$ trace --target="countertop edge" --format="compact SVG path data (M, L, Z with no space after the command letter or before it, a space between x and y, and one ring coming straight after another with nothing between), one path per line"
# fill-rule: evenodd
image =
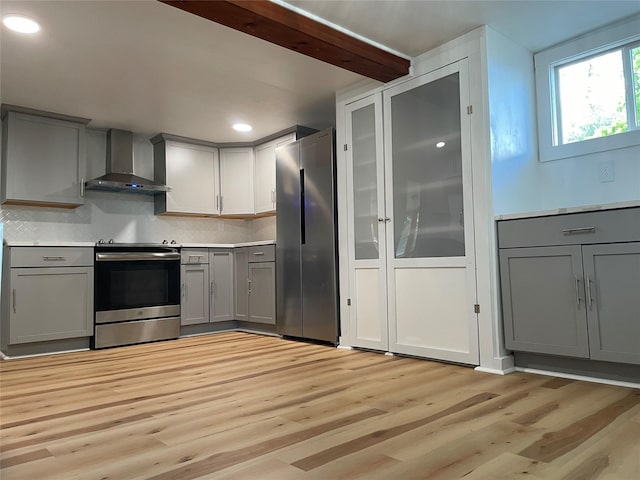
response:
M567 214L574 213L592 212L596 211L635 207L640 207L640 200L633 200L631 201L619 202L606 204L571 207L539 211L508 214L501 214L494 217L496 221L529 218Z
M95 242L82 242L50 241L45 242L35 241L11 241L5 240L4 244L9 247L95 247ZM245 242L232 244L212 243L184 243L172 246L178 246L184 248L234 248L252 246L271 245L275 244L275 240L263 240L261 241Z

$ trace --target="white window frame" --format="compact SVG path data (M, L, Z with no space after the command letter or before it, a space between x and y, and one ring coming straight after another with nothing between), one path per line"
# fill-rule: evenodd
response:
M640 145L640 128L610 136L596 138L565 144L555 144L556 132L556 98L555 93L556 67L620 47L640 40L640 14L620 23L607 27L538 53L534 57L537 106L539 160L543 162Z

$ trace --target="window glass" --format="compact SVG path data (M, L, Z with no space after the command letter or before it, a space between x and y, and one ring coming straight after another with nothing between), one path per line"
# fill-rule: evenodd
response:
M640 46L631 49L631 64L633 72L633 83L635 106L635 118L636 126L640 126Z
M556 68L557 82L557 98L559 110L558 121L558 138L562 144L586 140L624 132L628 130L622 49L612 51Z

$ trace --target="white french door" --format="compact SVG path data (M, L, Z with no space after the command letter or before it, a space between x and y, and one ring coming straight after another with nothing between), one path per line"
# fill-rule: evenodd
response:
M349 290L352 298L350 317L351 344L357 347L388 350L387 294L385 257L386 249L384 192L384 172L382 114L382 94L375 94L346 106L346 130L349 134L349 145L346 153L347 167L347 185L351 186L347 199L348 231L349 244L348 249L350 280Z
M476 291L470 131L467 61L463 60L384 91L385 192L387 209L386 254L388 302L389 347L394 352L472 364L478 364L477 316L474 312Z

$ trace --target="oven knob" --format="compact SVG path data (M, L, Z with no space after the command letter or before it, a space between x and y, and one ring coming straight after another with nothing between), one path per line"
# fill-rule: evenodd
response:
M108 242L108 244L113 244L114 242L114 240L113 239L109 239Z
M165 245L169 243L166 239L162 241L162 244Z
M99 239L97 243L99 244L103 244L105 243L104 239L100 238L102 239Z
M173 245L175 245L177 242L175 240L171 240L170 244L171 243Z

